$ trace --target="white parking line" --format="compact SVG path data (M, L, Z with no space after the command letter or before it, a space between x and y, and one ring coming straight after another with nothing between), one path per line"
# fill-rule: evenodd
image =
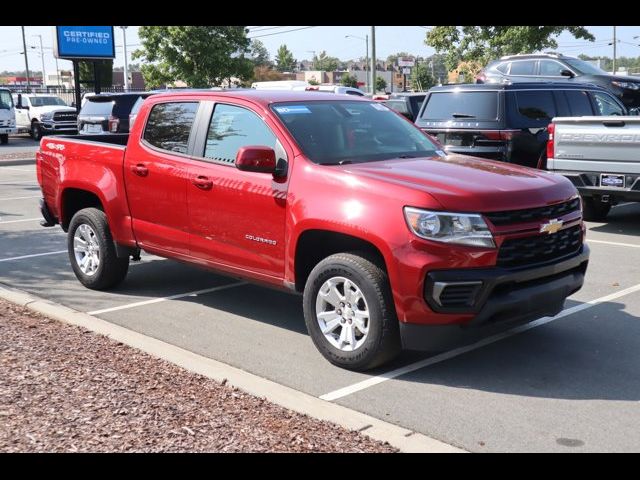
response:
M640 248L640 245L634 244L616 242L604 241L599 240L587 239L587 242L592 243L597 243L611 245L629 247L636 248Z
M68 250L58 250L60 251L55 251L35 254L27 255L12 257L4 258L0 259L0 262L5 262L24 259L29 258L44 256L59 254L68 252L66 251Z
M385 373L331 392L318 397L324 400L333 401L371 387L397 377L447 360L488 345L517 334L551 322L567 316L590 308L602 303L619 298L632 293L640 291L640 283L626 289L564 310L554 317L544 317L529 323L483 339L473 344L455 349L423 360Z
M37 180L29 180L27 181L16 181L0 182L0 185L5 185L22 184L26 184L31 183L36 184L38 183Z
M5 166L0 166L2 168L8 170L18 171L23 172L34 173L34 171L33 170L21 169Z
M38 198L42 197L39 195L35 195L37 196L32 196L12 197L0 197L0 201L16 200L27 199Z
M133 308L146 305L192 296L196 296L200 294L204 294L244 285L248 282L237 282L231 284L200 290L164 297L154 299L145 301L137 302L120 306L88 312L89 315L94 315L127 309Z
M42 220L42 217L37 217L39 218L35 218L16 220L4 221L0 221L0 224L7 224L14 223L27 222L39 220Z

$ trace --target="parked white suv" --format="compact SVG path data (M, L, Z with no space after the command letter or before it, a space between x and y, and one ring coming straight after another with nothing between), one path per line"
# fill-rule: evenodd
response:
M0 144L7 144L9 134L17 133L14 105L11 93L8 89L0 89Z
M42 136L46 134L57 133L77 133L77 112L75 108L69 106L60 98L54 95L40 94L14 94L14 102L16 110L16 122L19 133L29 133L33 139L39 141Z

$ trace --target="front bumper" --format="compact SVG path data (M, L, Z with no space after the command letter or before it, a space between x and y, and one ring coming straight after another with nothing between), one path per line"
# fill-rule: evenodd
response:
M579 253L567 259L533 268L514 270L499 268L446 270L429 272L425 285L425 299L432 309L441 313L460 313L464 311L475 314L470 321L461 325L424 325L400 322L400 330L403 348L410 350L442 350L458 344L471 342L481 337L542 317L555 315L563 309L565 299L582 287L589 259L589 248L585 243ZM474 303L466 307L453 310L438 306L433 297L435 284L454 283L458 282L477 283L481 285L474 295Z
M14 127L0 127L0 134L4 135L7 134L16 134L18 130Z

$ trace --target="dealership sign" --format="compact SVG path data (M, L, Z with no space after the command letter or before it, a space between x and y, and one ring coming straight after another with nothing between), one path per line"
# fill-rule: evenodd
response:
M412 57L398 57L397 62L398 67L414 67L415 65L415 59Z
M115 57L115 48L113 26L56 26L54 37L54 54L56 58L73 60L86 59L111 59Z

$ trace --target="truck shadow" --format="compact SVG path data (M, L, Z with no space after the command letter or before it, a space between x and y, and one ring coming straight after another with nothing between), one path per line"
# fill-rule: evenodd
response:
M640 203L632 203L614 207L607 217L606 222L600 223L590 223L589 231L618 234L638 237L640 234Z

